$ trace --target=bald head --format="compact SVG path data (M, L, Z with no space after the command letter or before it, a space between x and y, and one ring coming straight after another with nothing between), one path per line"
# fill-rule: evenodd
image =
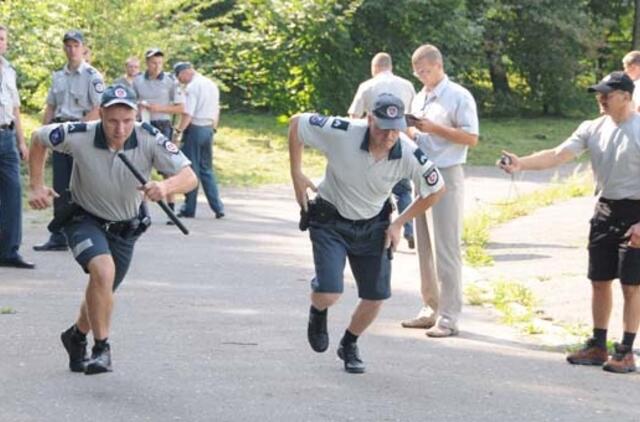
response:
M392 61L391 56L387 53L381 52L376 54L373 58L371 62L371 73L373 77L380 73L386 71L391 71L393 66L392 65Z

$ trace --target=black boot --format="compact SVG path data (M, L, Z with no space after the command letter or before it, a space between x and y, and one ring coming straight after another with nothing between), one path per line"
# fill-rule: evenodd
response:
M365 372L365 366L364 362L360 358L357 343L341 343L338 349L337 353L339 358L344 361L344 367L346 372L356 374L360 374Z
M86 337L79 333L74 325L61 334L61 340L69 356L69 369L73 372L84 372L86 364L88 360L86 352L87 342Z
M85 375L99 374L112 371L110 345L105 341L102 342L97 342L92 349L92 354L91 358L87 364L85 371Z
M308 328L308 342L313 350L319 353L326 351L329 345L329 339L327 329L327 310L319 311L312 306L311 306L309 315Z

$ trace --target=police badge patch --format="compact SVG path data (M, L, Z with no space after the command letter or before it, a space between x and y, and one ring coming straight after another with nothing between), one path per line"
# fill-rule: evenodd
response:
M96 92L99 93L99 94L104 92L105 86L104 88L104 84L101 80L97 80L93 82L93 85Z
M338 118L335 118L331 124L331 128L345 131L347 130L349 126L349 122Z
M62 143L64 140L65 135L63 126L61 125L51 131L49 135L49 140L52 146L56 146Z
M420 164L421 165L425 165L428 160L428 158L426 154L419 148L418 148L414 151L414 155Z
M439 173L437 169L432 167L431 171L425 173L424 178L428 186L433 186L437 184L439 180Z
M175 155L179 153L179 150L177 146L173 143L167 140L168 141L165 141L163 147L164 145L165 150L169 152L170 153Z
M315 126L322 128L326 123L328 121L328 117L318 114L313 114L309 119L309 124Z

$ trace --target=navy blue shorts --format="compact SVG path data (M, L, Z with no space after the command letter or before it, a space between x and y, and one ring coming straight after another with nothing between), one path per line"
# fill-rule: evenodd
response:
M388 217L381 215L371 220L356 222L338 218L325 222L310 221L310 237L312 244L316 275L311 283L312 291L319 293L342 293L344 284L343 275L347 256L357 285L359 297L368 300L384 300L391 296L390 282L391 268L391 263L384 249L386 230L389 225Z
M619 278L621 283L627 285L640 285L640 248L633 248L628 246L628 237L624 236L630 226L640 221L640 201L634 200L610 200L601 198L597 204L594 215L590 221L589 249L589 263L588 278L593 281L606 281Z
M123 280L128 270L132 257L135 242L139 236L126 238L110 233L105 232L104 228L95 219L88 215L84 214L73 217L68 224L63 227L63 231L68 241L71 250L76 260L87 274L88 272L88 265L91 259L100 255L111 255L115 264L115 276L113 290L115 291Z

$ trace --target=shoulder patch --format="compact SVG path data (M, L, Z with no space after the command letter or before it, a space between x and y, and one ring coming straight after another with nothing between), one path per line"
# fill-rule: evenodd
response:
M319 114L315 114L309 117L309 124L313 126L316 126L321 128L325 125L328 120L328 117Z
M67 132L70 133L80 133L85 132L87 131L87 127L86 123L68 123L67 126Z
M179 153L179 149L178 148L175 144L168 140L166 140L163 145L164 149L168 152L172 154L176 155Z
M414 155L420 164L421 165L423 165L427 163L428 159L427 155L419 148L418 148L414 151Z
M428 186L433 186L437 184L440 178L438 170L435 168L431 168L431 170L426 172L423 176Z
M105 88L102 80L97 79L92 82L95 91L100 94L103 93Z
M96 73L98 72L92 67L87 67L86 69L87 73L90 73L88 74L92 75Z
M155 136L159 133L160 133L159 130L147 122L143 122L141 126L142 126L142 128L152 135Z
M331 128L345 131L347 130L349 126L349 122L348 121L337 118L335 118L331 124Z
M49 140L52 145L52 146L56 146L60 144L64 141L65 135L64 129L63 125L59 125L49 133Z

